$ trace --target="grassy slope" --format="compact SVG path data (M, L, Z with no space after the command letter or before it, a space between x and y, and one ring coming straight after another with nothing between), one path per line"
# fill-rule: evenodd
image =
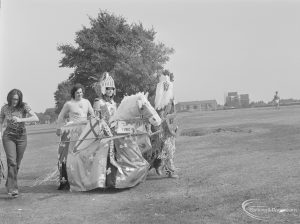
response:
M299 223L300 211L299 201L300 141L300 107L285 107L278 111L269 108L206 112L185 113L179 114L179 122L181 130L193 130L208 134L194 137L180 136L177 141L176 164L179 169L180 179L176 180L158 177L151 171L146 182L130 190L118 191L103 191L97 190L92 192L74 193L57 191L55 185L46 185L35 187L29 187L33 179L51 170L56 164L56 138L54 133L33 134L28 136L29 144L23 162L19 180L22 197L13 200L7 199L4 188L0 189L0 223L173 223L257 223L261 222L249 217L243 212L241 206L242 202L248 199L257 198L267 203L269 207L284 208L296 208L299 212L291 214L272 214L268 223ZM219 128L225 130L218 133L208 133ZM30 132L35 132L36 127L30 127Z

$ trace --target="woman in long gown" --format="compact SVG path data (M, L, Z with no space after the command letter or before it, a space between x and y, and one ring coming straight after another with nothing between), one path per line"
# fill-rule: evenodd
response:
M116 93L116 89L114 79L110 76L108 72L104 72L106 73L103 73L102 77L98 83L95 83L94 88L95 91L99 97L94 100L94 104L93 107L95 111L97 117L104 120L109 127L112 116L116 113L117 107L115 100L114 102L114 97ZM111 178L114 173L115 173L118 166L117 166L115 158L115 148L112 140L111 144L112 143L110 148L108 152L107 161L107 165L106 186L112 186L111 182ZM112 132L106 134L111 135L112 135Z
M131 137L129 138L123 138L115 139L113 143L108 152L107 161L106 183L105 187L122 188L130 187L134 186L138 183L143 181L146 177L149 165L142 155L136 137ZM113 134L117 135L119 134L115 127L111 127L111 122L116 112L117 108L116 104L113 99L115 95L116 89L114 81L112 77L106 71L103 76L99 83L94 86L94 88L99 97L95 99L94 105L93 107L97 115L107 123L111 128ZM124 121L126 125L130 125L128 120ZM124 107L124 101L121 107ZM136 107L133 104L132 107ZM123 99L125 100L129 98Z
M86 122L88 118L88 114L93 117L95 116L94 111L89 101L83 98L84 88L81 84L76 84L71 91L71 100L66 102L63 107L58 117L58 122L57 120L58 125L57 134L61 136L61 142L59 145L59 159L58 163L60 174L60 184L59 189L69 189L69 184L67 180L66 162L67 160L69 144L71 139L78 137L75 130L75 135L71 136L70 131L63 131L62 125L64 124L65 116L68 116L69 123L75 123L83 122L82 128L84 127Z

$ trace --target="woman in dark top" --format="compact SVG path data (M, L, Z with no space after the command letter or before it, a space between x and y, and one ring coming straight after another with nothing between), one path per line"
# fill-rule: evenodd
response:
M0 136L2 136L2 140L7 160L7 180L5 185L7 189L8 194L13 197L17 197L19 193L18 190L17 180L17 176L22 158L27 145L27 137L25 125L25 122L31 122L39 120L35 113L31 111L31 108L25 103L23 103L23 95L21 91L17 89L13 89L8 93L7 100L7 104L1 108L0 119ZM7 123L7 126L2 135L2 130L3 124L6 119Z

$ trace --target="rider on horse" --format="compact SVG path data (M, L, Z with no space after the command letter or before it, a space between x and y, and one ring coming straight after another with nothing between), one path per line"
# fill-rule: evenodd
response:
M116 93L116 91L115 84L113 79L109 74L108 72L105 72L102 77L102 78L99 83L94 84L94 88L96 92L99 97L94 100L94 103L93 107L97 116L102 119L104 119L107 123L108 125L110 119L114 114L116 112L117 108L115 101L113 99Z

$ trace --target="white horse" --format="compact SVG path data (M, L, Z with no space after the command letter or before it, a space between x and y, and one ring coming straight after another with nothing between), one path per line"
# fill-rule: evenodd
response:
M71 190L76 191L85 191L100 187L101 188L111 187L116 188L125 188L132 187L145 180L150 166L143 156L141 147L151 147L150 141L144 122L145 120L155 126L161 125L161 119L155 110L151 105L147 99L148 94L138 93L137 94L124 97L113 117L110 119L111 131L103 120L91 119L83 130L74 146L68 150L67 165L67 175ZM135 132L122 133L118 133L119 124L122 124L126 127L132 127ZM137 136L138 132L142 135Z
M141 117L149 121L152 125L157 126L161 125L161 119L157 112L156 111L152 106L148 100L148 93L145 94L140 92L139 93L129 96L125 96L121 102L116 112L112 118L111 117L111 122L121 120L127 120L134 119L140 117Z

